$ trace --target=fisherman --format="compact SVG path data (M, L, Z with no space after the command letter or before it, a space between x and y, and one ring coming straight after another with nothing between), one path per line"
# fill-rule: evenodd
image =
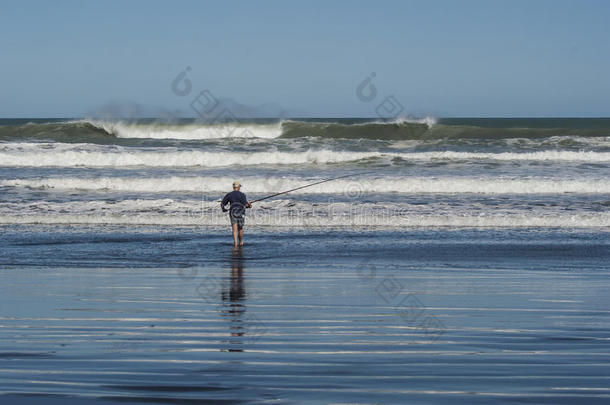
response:
M221 203L221 207L224 213L225 212L229 211L230 222L231 221L234 244L235 248L243 246L243 228L245 220L245 209L252 207L251 203L247 201L245 194L240 191L241 185L239 181L234 181L232 185L233 187L233 191L226 194ZM228 210L224 207L230 202L230 208Z

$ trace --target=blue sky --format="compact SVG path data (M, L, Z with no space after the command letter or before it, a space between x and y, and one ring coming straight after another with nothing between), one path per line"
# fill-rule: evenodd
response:
M50 1L4 0L0 5L0 83L0 117L76 117L101 111L107 104L139 106L143 115L175 111L189 112L189 102L199 90L208 89L218 97L226 97L246 105L275 103L299 116L374 116L375 105L392 94L408 114L426 116L610 116L610 1L489 0L485 1L228 1ZM371 71L376 73L373 83L379 95L368 104L356 98L356 88ZM189 65L192 94L181 97L171 93L171 81Z

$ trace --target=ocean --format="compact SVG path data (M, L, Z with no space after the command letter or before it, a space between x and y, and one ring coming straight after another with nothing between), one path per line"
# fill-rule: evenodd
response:
M17 403L275 403L348 404L605 403L609 400L610 276L610 119L532 118L432 118L395 120L310 118L286 120L253 119L219 125L192 120L0 119L0 291L0 399ZM333 178L340 178L257 202L247 211L244 249L233 250L228 216L220 211L220 201L237 179L249 200Z

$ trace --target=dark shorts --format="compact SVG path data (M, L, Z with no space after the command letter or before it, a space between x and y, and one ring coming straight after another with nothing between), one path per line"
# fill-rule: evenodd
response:
M245 221L245 217L243 216L239 216L229 215L231 221L231 225L233 225L237 224L237 225L239 229L243 228Z

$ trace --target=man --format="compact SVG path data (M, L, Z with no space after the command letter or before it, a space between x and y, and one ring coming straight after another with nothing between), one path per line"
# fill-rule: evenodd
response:
M234 243L235 248L243 246L243 229L245 218L245 208L251 208L251 204L247 200L245 194L240 191L241 185L239 181L235 181L233 184L233 191L225 195L221 203L221 207L224 213L225 212L229 211L229 215L231 221ZM230 202L230 208L228 210L224 207Z

